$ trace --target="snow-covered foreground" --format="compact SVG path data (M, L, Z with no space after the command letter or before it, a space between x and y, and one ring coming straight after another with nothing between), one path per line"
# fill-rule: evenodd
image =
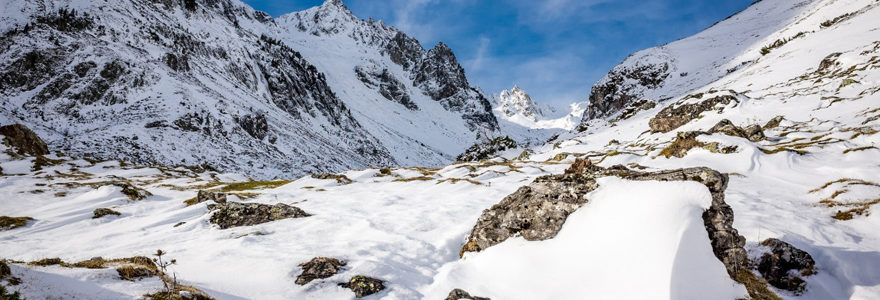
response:
M702 212L709 207L712 198L704 185L694 182L628 182L618 178L608 177L599 180L600 188L589 194L590 204L570 216L557 236L547 241L529 242L521 238L514 239L457 262L445 265L426 295L425 299L441 299L451 290L458 287L477 295L491 295L499 299L578 299L585 295L597 299L655 299L659 298L682 299L732 299L746 295L745 289L727 276L724 267L713 254L701 217ZM625 283L639 283L637 288L626 287Z

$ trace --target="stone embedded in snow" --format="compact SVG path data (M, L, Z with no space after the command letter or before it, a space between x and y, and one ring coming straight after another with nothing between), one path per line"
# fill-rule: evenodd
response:
M754 124L748 126L744 128L736 126L730 121L726 119L722 119L707 132L712 133L720 133L732 136L745 138L753 142L757 142L765 139L766 138L760 125Z
M298 208L281 203L273 205L254 203L224 202L211 207L210 210L216 212L209 218L211 223L219 225L221 229L244 226L250 226L283 219L307 217L311 215Z
M382 280L360 275L352 277L347 283L340 283L339 286L350 289L354 292L357 298L360 298L377 293L385 289L385 287Z
M661 132L665 133L673 130L699 117L701 113L714 109L719 104L727 104L738 101L734 95L720 95L694 103L675 103L664 108L653 118L649 122L649 126L653 132ZM699 94L686 97L680 102L685 102L693 98L701 99L703 95Z
M93 211L93 217L91 218L95 219L103 217L109 215L117 215L117 216L121 215L119 212L108 208L98 208Z
M13 124L0 127L0 134L6 137L2 140L9 145L17 149L17 153L20 155L29 155L33 156L49 154L48 146L39 136L27 127L21 124Z
M776 116L765 124L763 127L763 129L769 129L774 128L780 125L780 124L785 118L782 116Z
M488 159L499 154L504 151L518 147L516 141L506 136L504 137L499 137L487 142L474 144L463 153L456 157L456 161L478 161Z
M342 267L346 265L346 262L335 258L323 257L316 257L305 263L299 265L303 270L301 274L296 279L295 283L299 285L304 285L316 279L321 279L328 278L338 273Z
M762 276L773 286L782 289L794 292L796 295L800 295L806 288L806 283L801 276L809 276L815 274L815 262L810 254L797 248L790 244L774 238L771 238L761 242L761 246L769 247L771 251L762 255L758 263L757 267Z
M474 296L471 295L465 291L461 289L456 288L451 291L445 300L463 300L461 299L470 300L490 300L490 298Z
M227 194L220 192L214 192L199 190L196 199L196 203L200 203L208 201L212 201L216 203L223 203L227 202Z

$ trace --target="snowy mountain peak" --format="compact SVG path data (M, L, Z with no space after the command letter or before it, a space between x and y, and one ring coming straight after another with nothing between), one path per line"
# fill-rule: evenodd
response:
M494 97L495 106L493 110L497 118L531 129L560 129L571 130L579 123L586 106L586 102L570 104L567 109L559 108L552 106L539 104L535 102L527 92L516 85L510 90L505 90L495 96Z
M515 85L512 90L505 90L500 93L497 99L498 103L498 109L507 117L512 117L516 115L521 115L524 117L533 121L537 121L539 117L543 117L543 113L541 109L531 98L526 92Z

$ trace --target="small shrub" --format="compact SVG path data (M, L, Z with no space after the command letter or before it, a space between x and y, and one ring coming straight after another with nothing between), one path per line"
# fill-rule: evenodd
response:
M259 181L237 182L228 183L223 187L221 189L222 192L245 191L249 190L270 189L276 188L292 182L288 180L280 180L278 181Z
M33 261L28 263L28 265L35 266L44 266L57 265L61 265L63 266L67 264L64 261L59 258L47 258L36 261Z

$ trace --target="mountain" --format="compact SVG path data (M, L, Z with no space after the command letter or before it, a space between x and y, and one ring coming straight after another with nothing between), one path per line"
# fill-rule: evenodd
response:
M593 86L589 95L589 108L585 111L582 125L586 126L591 120L611 117L641 100L663 102L689 93L721 80L739 77L759 70L759 66L780 65L775 59L779 53L791 49L797 49L796 45L810 35L831 31L831 27L822 27L817 24L832 19L833 12L823 11L816 7L833 6L829 4L816 5L817 1L793 1L783 5L773 1L757 1L746 9L723 20L695 35L660 46L636 52L616 66ZM810 56L813 60L818 53L811 52ZM846 1L844 5L860 5ZM763 51L774 54L768 56Z
M568 110L554 107L546 104L542 105L535 102L531 98L526 92L517 86L515 86L510 90L504 90L493 98L495 104L493 110L497 119L504 120L531 129L559 129L570 130L577 126L584 111L585 103L574 103L569 106Z
M107 3L57 0L8 0L0 17L3 25L0 84L0 119L4 123L24 123L44 137L52 149L73 155L126 160L140 164L163 165L202 165L264 177L333 171L374 166L446 164L481 136L497 135L498 126L486 97L468 82L451 49L443 43L425 51L417 40L384 23L357 19L341 1L328 0L320 6L274 19L236 0L204 1L200 0L168 1L129 0Z

